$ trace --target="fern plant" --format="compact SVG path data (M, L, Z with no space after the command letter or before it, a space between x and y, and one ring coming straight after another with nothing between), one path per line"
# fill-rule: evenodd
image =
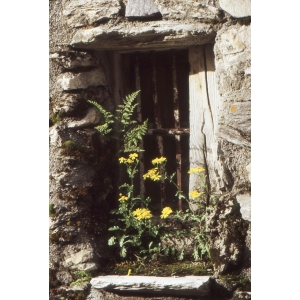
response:
M138 144L139 142L145 134L147 129L147 125L148 119L140 124L136 120L132 120L134 111L138 104L134 102L137 96L140 91L136 91L131 94L127 95L123 100L123 104L118 105L115 116L103 108L101 105L94 101L88 100L88 102L97 107L104 118L104 123L94 128L97 130L104 136L109 139L112 138L116 139L122 143L120 150L126 152L138 152L143 151Z

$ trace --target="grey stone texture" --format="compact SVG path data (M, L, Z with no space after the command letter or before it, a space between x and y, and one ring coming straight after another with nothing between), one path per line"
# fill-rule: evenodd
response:
M199 297L208 295L210 290L209 285L210 276L200 276L170 277L141 276L123 276L111 275L109 276L99 276L91 280L91 284L94 288L112 291L117 291L138 292L152 295L159 294L193 296L197 295Z
M120 10L121 9L120 2L116 0L65 0L62 1L63 5L63 15L67 22L68 26L78 28L86 25L90 25L101 22L109 20L117 17Z
M220 7L234 17L239 18L251 16L251 0L219 0Z
M67 73L63 73L62 75L58 77L57 83L63 92L64 91L72 90L83 89L93 86L106 85L106 80L105 75L102 69L98 68L91 71L88 71L76 74L68 72Z
M146 17L159 13L159 11L156 4L151 0L128 0L128 2L126 6L125 15L127 17Z
M196 44L204 44L213 41L215 33L211 24L201 24L180 23L171 20L169 21L160 21L140 23L121 23L113 27L108 27L104 25L88 29L81 29L77 31L72 40L71 45L75 48L102 50L109 49L107 50L119 49L117 50L128 49L153 48L168 48L176 46L188 46ZM123 43L125 39L127 43Z

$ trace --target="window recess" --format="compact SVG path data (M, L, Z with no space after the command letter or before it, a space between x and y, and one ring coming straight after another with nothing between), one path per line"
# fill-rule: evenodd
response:
M212 111L216 106L210 107L209 98L215 87L209 87L208 82L214 79L209 72L215 69L210 66L213 61L213 44L202 46L197 46L187 49L155 50L121 53L115 52L115 96L118 105L124 96L137 90L141 90L138 96L138 105L136 118L140 121L148 119L148 131L140 146L146 151L139 154L140 162L140 176L135 185L137 189L136 193L143 197L150 196L154 205L159 209L166 206L181 210L187 208L187 203L176 198L176 187L162 180L158 183L143 179L143 174L153 167L150 161L156 157L165 156L168 160L166 168L168 174L176 173L174 180L185 195L189 196L189 190L194 189L199 183L194 175L187 173L190 168L200 165L207 168L214 168L207 162L206 151L210 147L211 137L213 133ZM207 125L203 124L204 118Z

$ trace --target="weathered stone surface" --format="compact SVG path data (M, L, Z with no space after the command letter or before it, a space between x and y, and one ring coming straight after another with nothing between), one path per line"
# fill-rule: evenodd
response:
M105 26L99 26L95 28L78 30L74 36L71 45L76 48L102 50L107 49L128 49L156 47L168 47L177 45L184 46L209 43L213 41L215 34L212 25L198 24L184 24L172 21L163 21L159 22L147 22L134 26L131 24L122 24L109 28Z
M125 15L127 17L146 17L155 14L159 13L159 11L156 4L151 0L128 0L128 2L126 6Z
M137 291L149 294L158 293L162 294L175 295L182 295L191 296L189 295L205 296L209 294L210 276L189 276L177 278L171 277L138 276L120 276L110 275L108 276L100 276L92 279L91 284L93 288L102 289L110 291Z
M72 27L81 27L87 25L91 25L95 23L111 19L116 18L121 8L119 1L115 0L73 0L69 1L63 0L63 14L65 17L69 26Z
M248 175L249 180L251 183L251 163L246 166L246 170L247 170L249 174Z
M91 286L90 293L87 297L86 300L144 300L149 298L142 295L138 295L134 294L132 295L124 295L124 293L121 295L115 294L117 293L110 292L103 290L99 290L92 287ZM149 300L195 300L194 296L165 296L159 295L159 297L153 296L155 297L150 296ZM220 300L226 300L229 298L224 298L224 294L222 294L222 296ZM206 295L203 300L207 299ZM217 300L217 298L213 298L215 299ZM199 299L201 298L196 298Z
M239 206L235 200L220 200L212 213L208 216L207 221L208 232L209 234L211 259L216 273L223 274L227 274L232 271L236 270L242 266L245 246L245 238L248 227L248 225L242 218L239 210Z
M107 84L104 72L101 68L98 68L91 71L79 73L80 74L76 74L68 72L63 74L58 78L57 82L63 91L82 89L84 89L93 86L105 85Z
M251 55L250 26L243 26L235 25L237 26L225 27L220 30L217 35L214 50L215 53L216 73L218 84L218 89L223 101L249 101L251 92L249 68L251 67Z
M246 17L251 15L251 0L219 0L219 3L220 7L234 17L239 18Z
M218 123L216 135L221 138L231 143L244 147L250 147L250 142L251 134L250 130L251 114L251 108L250 95L251 93L249 69L251 65L250 44L250 26L236 26L228 28L224 28L218 32L214 49L216 60L216 76L221 100L219 104L218 117Z
M69 272L64 271L60 271L56 273L56 278L61 282L64 284L69 285L73 280L73 278Z
M251 298L251 292L247 291L235 291L233 296L232 300L250 300Z
M64 68L70 70L78 68L91 67L95 67L97 63L95 57L94 57L90 54L86 52L72 51L68 51L70 52L66 52L54 53L50 55L50 59L54 60L58 63Z
M86 115L83 119L69 123L67 125L68 128L79 128L94 125L98 124L100 120L100 114L99 110L95 107L90 107L92 108L89 108Z
M215 1L199 0L195 1L185 0L153 0L157 5L164 19L168 20L169 19L181 20L188 19L205 21L220 20L222 19L222 15L218 7L213 3Z
M68 267L72 265L77 264L84 262L86 262L92 259L93 257L93 255L91 251L83 250L74 254L64 261L64 266Z
M241 210L242 217L243 219L251 222L251 195L249 194L241 194L236 196L237 200L241 207L240 212Z

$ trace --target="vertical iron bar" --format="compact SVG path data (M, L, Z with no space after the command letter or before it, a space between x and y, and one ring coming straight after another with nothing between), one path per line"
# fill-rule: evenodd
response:
M161 128L161 118L159 106L158 102L157 89L157 78L155 62L155 52L151 50L152 77L153 92L154 112L155 122L156 128ZM162 177L160 181L160 187L161 207L163 208L165 205L166 200L165 181L163 177ZM161 135L157 135L156 139L157 141L158 149L161 156L165 155L164 154L163 143L163 138ZM160 167L160 173L164 172L163 171Z
M172 69L173 93L174 111L174 115L175 127L176 129L180 128L179 109L179 102L178 91L177 82L176 63L176 59L175 52L176 51L172 50ZM180 191L182 187L181 181L182 183L181 176L181 152L180 139L180 135L175 135L176 151L176 158L177 180L177 185L179 189ZM178 199L178 207L179 211L182 211L182 199Z
M139 170L140 191L140 195L142 199L145 199L145 186L143 176L144 172L145 174L144 159L144 154L143 152L139 152L139 159L140 163ZM140 77L139 52L135 52L135 82L136 90L141 90ZM142 121L141 92L140 92L137 97L137 104L138 102L137 111L137 119L140 124ZM142 139L139 143L139 148L143 149L143 141Z

